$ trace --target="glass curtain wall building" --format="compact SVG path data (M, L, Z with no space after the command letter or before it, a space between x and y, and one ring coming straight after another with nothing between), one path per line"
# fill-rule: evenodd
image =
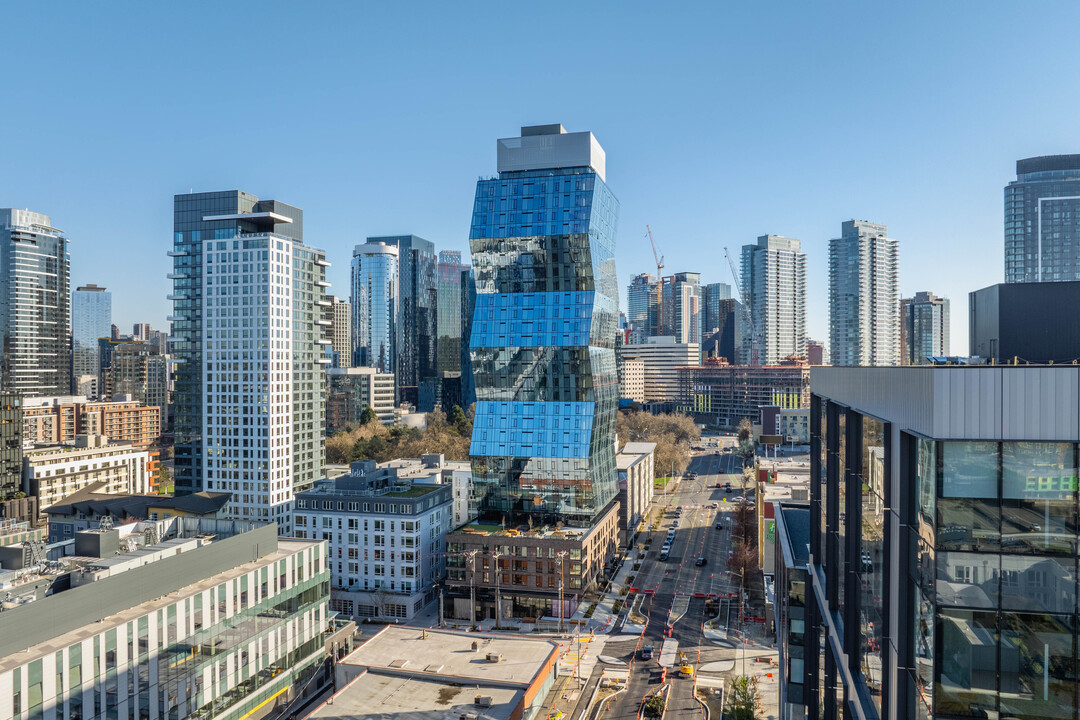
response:
M18 209L0 209L0 347L3 353L0 374L5 385L25 397L67 395L71 390L70 300L70 264L67 239L62 231L53 227L48 215Z
M110 337L112 324L111 307L111 292L92 283L78 288L72 294L72 388L77 388L79 379L84 376L98 377L101 372L98 353L98 340L103 337ZM98 387L99 395L104 388Z
M657 303L658 299L656 279L650 274L642 273L632 279L627 291L628 303L627 321L631 324L630 342L634 344L643 344L649 336L657 335Z
M294 492L308 488L322 475L325 458L325 372L330 323L324 252L303 244L303 212L298 208L236 190L178 195L174 199L173 290L172 342L176 366L174 404L175 478L177 494L202 490L232 492L231 512L241 520L276 521L284 534L291 532L291 506Z
M713 331L724 326L724 315L721 309L721 301L731 299L731 286L725 283L711 283L701 287L701 321L702 343Z
M477 405L470 453L481 517L516 522L530 519L588 526L614 499L617 491L614 432L618 393L613 340L618 311L614 251L618 202L605 183L605 153L590 132L566 133L561 125L522 127L522 137L498 140L498 177L478 181L470 237L475 276L476 302L470 345L476 384Z
M438 299L437 260L433 243L414 235L367 237L369 243L375 242L398 247L398 261L399 305L397 327L397 368L390 372L397 372L400 400L415 405L422 412L433 410L438 374L437 365Z
M900 324L898 284L898 243L888 236L887 226L863 221L843 221L841 237L831 240L829 246L829 291L831 364L836 365L859 366L888 366L900 364Z
M1080 279L1080 154L1036 157L1018 160L1016 164L1017 178L1004 188L1005 241L1005 283L1074 281Z
M758 237L756 244L746 245L742 248L741 280L744 304L749 306L754 326L744 333L744 358L751 365L776 365L791 355L805 355L805 333L806 257L801 251L801 242L797 239L771 235Z
M398 363L399 275L398 248L381 242L369 242L354 248L351 270L351 301L355 365L376 368L382 372L393 373Z
M929 292L919 292L912 298L901 299L901 363L905 365L928 364L928 357L945 357L950 355L950 304L948 299L939 297Z
M812 368L811 425L811 552L804 692L809 718L1078 718L1078 609L1077 605L1078 511L1077 453L1080 446L1080 369L1065 367Z
M438 270L438 368L439 372L461 372L462 338L462 273L469 267L463 263L461 253L457 251L441 251L439 255Z

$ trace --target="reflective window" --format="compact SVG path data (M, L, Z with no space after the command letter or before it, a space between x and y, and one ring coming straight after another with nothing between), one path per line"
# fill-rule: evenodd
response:
M1075 619L1070 615L1001 613L1000 659L1001 667L1000 708L1002 717L1045 718L1073 718L1076 706L1077 680L1074 650Z
M999 594L1000 558L995 554L959 552L937 552L937 605L989 608L997 607Z
M1077 471L1073 444L1064 443L1011 442L1002 444L1002 512L1001 545L1004 552L1033 553L1075 554L1077 545Z
M865 415L862 419L861 462L858 468L861 510L859 538L860 553L858 559L851 561L857 564L856 573L859 579L860 669L879 714L881 713L883 623L884 581L885 481L885 424Z
M997 550L1000 545L1000 510L998 498L998 444L989 442L940 442L942 481L940 497L937 502L938 521L936 531L936 546L941 549L982 550Z
M936 638L938 665L935 669L935 714L939 717L959 718L974 717L997 717L997 654L998 636L996 615L992 612L950 609L941 611L938 616Z

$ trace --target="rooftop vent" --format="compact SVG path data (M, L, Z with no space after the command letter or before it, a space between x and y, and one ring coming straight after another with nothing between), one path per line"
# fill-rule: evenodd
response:
M475 695L474 704L481 707L491 707L492 703L492 696Z
M486 658L489 663L497 663L501 662L502 658L502 654L493 652L487 654Z
M395 659L389 663L389 667L401 669L406 667L409 661L405 659Z

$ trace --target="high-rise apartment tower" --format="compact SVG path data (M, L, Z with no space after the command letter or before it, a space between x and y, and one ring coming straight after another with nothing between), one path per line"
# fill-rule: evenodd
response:
M17 391L24 397L65 395L71 391L70 304L70 265L66 238L62 231L52 227L50 216L26 210L0 208L0 348L2 355L0 374L6 386Z
M1006 186L1004 191L1005 239L1005 283L1075 281L1080 279L1080 154L1035 157L1019 160L1016 164L1017 178Z
M330 301L326 299L325 253L303 244L303 212L298 208L235 190L177 195L174 201L173 285L172 348L176 362L174 428L176 492L188 493L200 490L232 492L231 511L240 519L277 522L283 535L290 532L293 494L309 487L322 475L324 463L325 373Z
M354 248L351 272L352 339L354 346L354 365L374 368L386 373L393 373L397 365L399 336L398 329L399 308L398 247L379 242L369 242Z
M928 358L950 356L950 304L947 298L938 297L930 292L919 292L912 298L901 299L901 364L906 365L928 364Z
M898 243L889 237L886 225L854 220L843 222L841 237L829 241L829 291L831 364L847 366L890 366L900 364L900 321L898 287Z
M741 275L743 302L749 306L754 326L744 331L745 359L749 364L774 365L790 356L805 354L805 295L806 257L801 251L801 242L797 239L773 235L765 235L758 238L757 243L743 246Z

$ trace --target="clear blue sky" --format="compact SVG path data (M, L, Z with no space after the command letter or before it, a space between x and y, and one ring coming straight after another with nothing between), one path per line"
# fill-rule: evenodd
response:
M808 257L808 332L827 338L827 242L850 217L886 223L901 247L901 292L929 290L952 298L954 353L967 350L967 292L1003 279L1002 191L1019 157L1078 151L1078 3L1050 3L1033 12L1015 2L837 3L578 3L17 3L5 5L0 60L6 82L0 94L0 204L45 212L71 236L72 283L97 282L113 291L114 322L129 329L135 320L166 326L173 193L239 188L304 208L306 242L328 251L334 293L346 295L351 247L368 235L415 232L444 249L466 249L476 177L495 172L495 138L516 135L520 125L561 122L571 131L592 130L607 151L608 183L621 201L617 264L622 293L632 273L655 270L644 231L650 223L670 271L701 271L704 281L731 282L723 253L768 232L801 238Z

